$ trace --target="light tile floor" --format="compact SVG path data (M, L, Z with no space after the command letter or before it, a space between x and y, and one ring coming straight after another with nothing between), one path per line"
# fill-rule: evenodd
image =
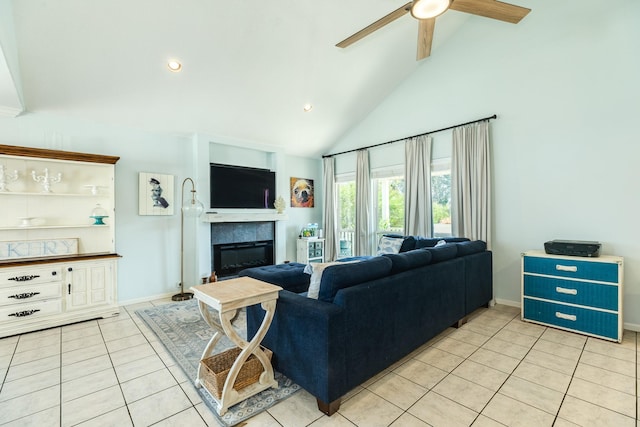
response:
M522 322L517 308L498 305L490 309L481 309L460 329L449 329L385 371L348 394L337 414L329 418L317 411L315 399L304 390L249 420L246 426L363 426L563 426L636 426L638 414L637 374L638 349L636 332L625 331L622 345ZM217 426L216 422L196 392L190 379L185 376L153 334L133 312L140 307L169 302L164 300L124 308L119 317L92 321L0 339L0 426L191 426Z

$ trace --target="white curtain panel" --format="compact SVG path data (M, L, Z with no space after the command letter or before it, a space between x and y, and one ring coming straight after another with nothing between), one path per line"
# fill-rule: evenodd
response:
M422 135L408 139L405 143L405 213L404 234L431 237L432 233L431 173L431 154L433 138L427 135Z
M484 240L489 248L491 247L491 175L489 129L489 122L481 122L456 128L453 130L452 173L452 231L455 236L466 237L473 240L479 239Z
M369 159L369 153L367 149L357 150L356 181L356 209L354 247L354 255L359 256L366 255L370 255L372 251L372 232L373 228L372 219L372 201Z
M324 210L323 214L324 220L325 246L325 261L333 261L337 258L339 241L338 232L337 211L338 213L337 194L335 180L335 160L333 157L323 158L323 166Z

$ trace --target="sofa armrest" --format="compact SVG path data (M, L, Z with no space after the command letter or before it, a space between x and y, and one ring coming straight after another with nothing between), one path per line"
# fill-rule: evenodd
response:
M343 309L333 304L309 298L284 290L279 292L279 297L272 323L262 343L273 352L273 365L276 370L282 373L319 399L325 402L332 402L346 393L346 372L345 350L346 342ZM258 304L247 308L247 337L253 337L261 323L265 313Z

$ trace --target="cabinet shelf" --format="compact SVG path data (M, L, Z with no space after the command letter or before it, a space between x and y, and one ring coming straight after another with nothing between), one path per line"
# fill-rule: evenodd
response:
M59 197L88 197L95 198L106 197L110 196L107 194L102 194L80 193L58 193L52 192L48 193L40 192L22 192L4 191L0 192L0 196L14 196L45 197L50 197L54 196Z
M0 226L0 230L25 230L48 229L59 229L82 228L109 228L108 224L101 225L87 224L74 224L72 225L51 225L29 226L14 226L6 227Z

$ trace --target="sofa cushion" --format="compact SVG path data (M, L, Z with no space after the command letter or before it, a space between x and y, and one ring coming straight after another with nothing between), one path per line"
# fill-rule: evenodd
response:
M435 247L438 243L443 240L448 243L452 243L468 241L470 240L468 238L460 237L454 237L434 238L430 238L416 237L415 249L431 247Z
M390 274L392 263L390 259L381 256L355 263L338 263L325 269L322 275L319 292L318 299L322 301L332 302L337 292L341 289L349 287L372 280L388 276Z
M383 254L382 256L389 258L392 263L391 274L395 274L398 273L429 264L431 262L432 254L428 251L417 249L419 250L413 250L397 254Z
M357 259L346 260L340 260L335 262L319 263L310 263L305 267L304 272L311 275L309 286L306 295L309 298L318 299L319 290L324 270L328 267L339 264L360 262L363 259L358 259L355 257L353 257Z
M457 244L452 242L436 247L428 247L421 249L431 253L432 263L442 262L451 259L456 258L457 254Z
M416 239L414 236L406 236L404 239L399 251L400 253L405 252L411 251L411 250L415 249Z
M296 293L305 291L309 283L309 276L303 273L306 264L296 263L284 263L284 264L256 267L245 269L238 273L239 276L245 276L254 278L262 281L280 286L285 289Z
M486 242L479 240L474 241L460 242L456 243L457 249L457 256L463 256L481 252L483 252L487 249Z

